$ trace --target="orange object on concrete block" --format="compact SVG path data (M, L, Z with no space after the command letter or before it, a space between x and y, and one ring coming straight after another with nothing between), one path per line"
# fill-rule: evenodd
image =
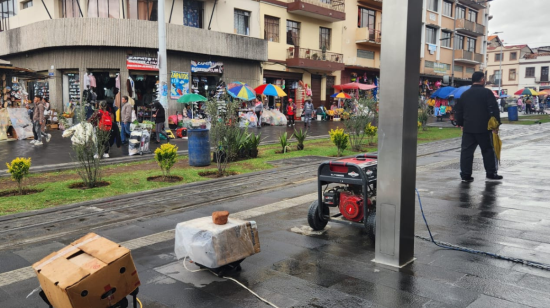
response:
M227 211L215 211L217 212L213 212L212 217L213 223L217 225L224 225L226 224L228 220L229 212Z

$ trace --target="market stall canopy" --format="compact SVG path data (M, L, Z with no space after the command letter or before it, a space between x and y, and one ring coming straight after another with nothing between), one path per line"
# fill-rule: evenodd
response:
M351 99L351 96L343 92L338 92L340 93L336 93L331 96L332 98L336 98Z
M16 67L9 65L4 65L0 64L0 75L4 74L8 75L22 79L46 79L49 77L46 75L41 74L29 69L22 68Z
M340 91L347 90L371 90L377 88L377 86L373 85L357 83L346 83L348 84L337 85L333 86L335 89Z
M209 100L207 98L201 95L193 93L189 93L182 96L176 101L179 103L188 104L194 102L205 101Z
M249 86L245 83L239 82L234 82L229 84L228 84L226 88L228 94L233 97L239 99L247 101L252 100L256 98L256 92Z
M440 88L434 92L431 96L431 98L436 98L447 99L454 90L456 90L456 88L455 87L447 86L448 87L444 87Z
M463 86L456 89L452 92L451 93L449 96L453 96L455 99L459 99L464 92L471 88L470 84L469 86Z
M550 95L550 89L545 89L547 90L543 90L538 92L540 96L541 95Z
M268 96L277 96L282 97L287 95L280 87L272 84L265 84L259 86L254 89L257 95L258 94L262 94Z
M515 95L528 96L536 96L540 94L536 91L532 89L528 88L523 88L525 89L521 89L514 93Z

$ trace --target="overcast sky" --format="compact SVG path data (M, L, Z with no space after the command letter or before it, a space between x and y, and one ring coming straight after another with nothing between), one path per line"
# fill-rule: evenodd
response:
M527 44L531 47L550 46L550 34L548 30L550 29L550 19L548 14L550 11L550 0L493 0L491 3L490 15L493 15L493 19L489 21L489 30L491 35L497 31L504 31L498 36L504 41L505 45L510 45Z

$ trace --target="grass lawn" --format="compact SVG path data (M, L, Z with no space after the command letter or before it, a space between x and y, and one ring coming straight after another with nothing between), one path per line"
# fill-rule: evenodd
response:
M187 183L209 180L197 174L203 171L215 171L215 166L197 168L188 166L188 160L187 156L182 156L171 171L171 175L180 176L185 180L178 183L148 182L147 177L161 175L160 169L153 160L104 166L104 180L110 182L110 186L84 190L67 188L71 184L81 182L75 170L38 174L31 174L27 180L26 188L37 189L43 189L43 192L25 196L0 197L0 216L61 205L147 190ZM260 146L258 158L231 163L228 170L241 174L275 168L266 162L288 158L306 156L337 156L337 148L327 139L305 141L305 149L301 151L293 150L285 154L275 154L281 149L279 144ZM432 141L457 137L461 135L460 129L452 128L439 129L434 127L429 127L427 131L420 131L418 137L418 143L424 143ZM0 186L5 190L15 189L17 185L8 178L0 178ZM358 153L348 149L343 152L344 156ZM377 151L377 145L365 148L369 152ZM297 148L294 140L291 144L292 149Z
M530 125L542 123L546 123L550 122L550 115L546 114L540 114L538 115L520 116L518 121L508 121L508 118L502 118L501 121L503 124L524 125Z

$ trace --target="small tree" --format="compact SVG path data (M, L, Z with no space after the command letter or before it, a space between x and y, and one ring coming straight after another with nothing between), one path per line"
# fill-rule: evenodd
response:
M18 158L13 159L11 163L12 164L6 163L8 171L11 175L12 180L17 182L19 194L22 195L22 184L24 177L28 176L31 165L31 158Z
M420 99L419 100L418 118L418 122L420 122L422 127L422 130L427 130L427 129L426 125L429 117L430 111L429 113L429 108L428 104Z
M369 122L365 129L365 133L367 136L369 145L373 145L374 143L374 138L377 134L377 132L378 128L376 126L372 126Z
M218 172L218 176L223 176L231 160L236 158L238 154L238 145L236 141L236 137L239 132L237 111L240 103L236 100L231 100L226 96L219 101L212 98L206 103L206 110L209 117L211 125L210 132L210 139L212 144L215 145L214 152L214 156Z
M337 129L333 129L329 131L330 138L332 142L336 145L338 152L337 156L339 157L341 156L343 151L347 148L349 140L349 135L344 132L344 129L338 128Z
M358 100L357 105L357 110L348 120L344 121L344 126L345 130L349 135L349 141L351 148L355 151L361 151L364 140L367 136L365 131L365 127L370 123L374 122L378 117L377 102L371 95L366 97L362 97Z
M170 170L177 161L177 153L178 147L174 145L168 143L161 145L161 147L156 149L154 153L155 155L155 159L162 171L163 175L163 180L170 176Z

